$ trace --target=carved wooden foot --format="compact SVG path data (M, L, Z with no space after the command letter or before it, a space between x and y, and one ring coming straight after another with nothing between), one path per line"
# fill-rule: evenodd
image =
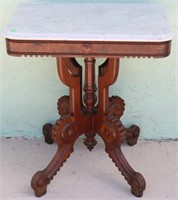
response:
M138 126L134 125L130 126L132 127L126 129L126 140L129 145L132 146L136 144L140 133L140 128Z
M31 181L31 186L34 191L36 197L40 197L46 194L47 190L47 186L50 182L50 181L42 171L38 171L33 177Z
M42 131L43 129L43 133L45 141L47 144L53 144L54 142L52 138L51 129L52 131L52 124L48 124L50 123L44 125Z

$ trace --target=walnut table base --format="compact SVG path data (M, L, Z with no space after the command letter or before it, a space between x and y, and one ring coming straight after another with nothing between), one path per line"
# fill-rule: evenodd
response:
M43 170L36 173L32 178L31 185L34 190L36 196L39 197L45 194L47 190L47 186L63 165L73 150L74 143L80 135L85 134L86 138L84 142L87 148L91 151L96 144L95 135L98 134L104 141L107 153L126 180L131 187L131 193L140 198L142 196L146 186L145 180L141 174L133 170L125 158L121 150L121 144L126 141L130 145L136 144L140 132L139 127L134 125L129 128L125 128L121 122L120 119L124 111L124 100L117 96L109 97L109 86L113 84L117 78L119 70L119 58L109 58L99 67L98 78L98 100L96 94L97 89L95 79L95 58L91 57L85 57L85 70L84 97L82 97L82 67L76 62L75 58L65 58L57 57L57 65L59 77L63 83L69 87L70 91L70 95L61 97L58 101L58 110L61 117L57 120L55 125L48 124L44 125L43 130L46 142L50 144L56 142L58 146L56 154L47 167Z

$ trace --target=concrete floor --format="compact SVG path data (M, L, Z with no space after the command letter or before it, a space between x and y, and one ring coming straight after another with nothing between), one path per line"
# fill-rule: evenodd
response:
M66 200L134 200L139 199L130 194L130 188L118 170L104 151L104 143L98 138L98 144L92 152L88 151L83 144L82 139L79 139L75 146L75 150L74 152L48 187L48 193L39 199ZM40 139L11 139L1 138L0 141L1 145L0 146L1 151L0 158L1 175L0 182L0 200L34 200L38 199L34 195L30 187L30 181L33 174L37 171L44 168L52 158L57 148L55 144L51 145L47 145ZM139 141L137 145L132 147L123 144L123 152L134 169L144 175L147 183L147 187L141 200L174 200L178 199L178 141L167 141L163 142L145 141Z

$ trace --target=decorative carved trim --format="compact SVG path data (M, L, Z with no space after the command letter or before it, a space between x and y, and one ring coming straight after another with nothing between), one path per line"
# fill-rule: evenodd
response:
M171 46L171 41L159 42L133 42L99 41L101 42L93 41L54 41L48 40L44 41L38 40L15 40L6 38L7 53L12 56L33 55L41 56L42 55L59 57L57 56L68 57L74 57L81 56L86 57L86 55L92 57L149 57L165 57L169 55Z
M51 130L53 141L54 141L59 145L61 146L70 145L72 148L75 141L78 137L78 135L75 128L74 122L71 116L69 115L64 115L59 119L57 120L55 125L53 125L52 132Z
M100 130L99 135L101 136L105 143L106 147L106 152L108 152L112 150L113 149L115 149L123 143L126 138L126 133L125 128L122 124L120 120L119 120L117 116L107 115L104 120Z

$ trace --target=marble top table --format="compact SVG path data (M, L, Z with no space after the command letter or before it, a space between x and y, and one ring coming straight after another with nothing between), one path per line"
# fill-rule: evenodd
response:
M85 133L86 137L84 143L91 152L96 144L95 135L98 134L103 140L105 144L105 149L109 156L121 172L130 186L132 194L138 197L142 196L146 186L145 180L143 176L132 168L124 156L121 150L121 144L125 142L132 146L136 144L140 131L139 127L135 125L127 128L123 125L120 119L124 112L125 108L124 100L118 96L109 97L109 87L117 80L119 69L119 62L120 58L125 56L130 57L164 57L169 55L170 51L173 34L170 29L163 7L157 4L131 3L39 3L32 4L27 3L21 5L13 16L4 33L6 39L7 53L14 56L52 56L56 57L58 74L62 82L69 87L69 96L64 96L58 99L58 111L61 116L54 125L49 124L45 124L43 128L43 133L45 137L45 141L49 144L56 142L58 146L57 152L47 167L43 170L36 173L33 177L31 183L32 189L34 189L35 195L39 197L45 194L47 190L47 186L73 151L73 147L78 137ZM95 72L95 57L105 57L107 58L103 64L97 67L98 71L98 82L96 85ZM84 67L80 66L74 58L78 56L84 57ZM97 86L98 84L98 95L96 95ZM86 73L81 73L83 69ZM84 82L83 80L83 74L85 77Z
M135 3L25 3L20 5L9 24L5 28L4 33L5 37L9 39L8 52L10 54L20 54L20 50L18 50L18 45L15 45L15 40L31 41L42 40L43 44L41 44L46 51L42 52L34 45L28 42L28 49L31 48L32 52L37 55L45 53L47 55L71 55L75 54L80 56L88 52L98 56L100 55L107 56L110 52L110 48L108 48L107 42L133 42L156 42L160 44L162 42L169 41L173 38L173 34L168 23L165 10L161 5L157 4ZM130 52L125 45L125 51L120 52L120 45L119 47L115 44L112 54L119 56L129 56L136 55L141 53L138 47L137 52L130 47ZM96 43L91 47L90 42L101 42L105 44L102 48L107 52L100 52ZM68 48L62 50L61 42L67 43L69 41L74 41L74 43L68 43ZM83 42L79 45L83 45L80 50L69 51L75 46L79 46L77 42ZM142 56L154 56L154 52L150 55L142 49ZM159 46L160 55L161 57L161 49L167 48L168 44L167 45ZM21 49L25 55L29 53L25 49ZM58 41L58 44L54 44L53 41ZM44 44L44 40L49 42ZM12 46L12 41L14 42Z

